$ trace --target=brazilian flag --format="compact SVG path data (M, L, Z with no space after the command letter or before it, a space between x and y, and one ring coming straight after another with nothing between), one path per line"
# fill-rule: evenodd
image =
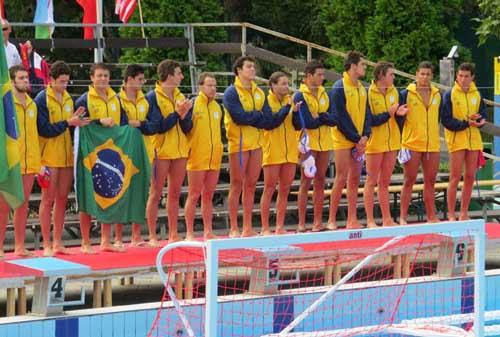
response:
M145 223L145 211L149 189L150 167L148 156L144 143L142 134L137 129L127 126L106 128L96 124L91 124L79 129L77 139L75 143L77 153L76 158L76 186L78 206L79 210L94 216L97 220L103 223Z
M15 208L22 204L24 200L20 164L20 158L18 141L19 135L15 108L13 102L11 81L9 75L5 52L5 48L0 47L0 84L1 88L0 111L0 193L11 207ZM0 33L0 45L3 46L3 37Z

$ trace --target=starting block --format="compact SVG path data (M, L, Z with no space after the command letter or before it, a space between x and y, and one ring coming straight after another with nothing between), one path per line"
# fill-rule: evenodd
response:
M256 294L273 294L277 293L279 285L288 284L292 284L300 282L300 271L295 271L295 278L287 280L280 280L280 260L285 257L290 257L295 255L299 255L303 253L303 249L293 246L278 246L262 248L251 249L262 254L254 261L252 263L249 288L249 293Z
M70 275L76 275L89 274L91 269L87 266L55 258L46 257L44 258L35 258L7 261L7 263L33 270L35 274L34 290L32 308L32 314L44 316L62 314L64 306L71 306L84 304L85 300L85 290L82 286L80 300L74 301L65 301L65 291L66 277Z

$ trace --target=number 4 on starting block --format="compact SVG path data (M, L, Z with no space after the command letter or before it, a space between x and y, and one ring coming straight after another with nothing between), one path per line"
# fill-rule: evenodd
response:
M32 313L40 315L53 315L62 313L64 306L71 306L84 304L85 294L85 289L81 288L81 298L77 301L65 301L65 294L66 276L73 275L89 274L91 269L87 266L55 258L34 258L32 259L27 259L8 261L8 262L25 268L32 269L36 276L35 281L33 298Z

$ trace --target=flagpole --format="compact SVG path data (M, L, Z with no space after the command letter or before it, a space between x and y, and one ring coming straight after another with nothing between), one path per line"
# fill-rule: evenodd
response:
M142 35L143 38L146 39L144 24L143 17L141 2L141 0L138 0L138 5L139 9L140 19Z
M97 14L96 19L96 23L97 25L95 29L95 37L97 40L97 48L94 49L94 61L95 63L99 63L103 62L103 50L101 46L101 41L103 34L102 30L103 14L102 16L103 7L102 0L96 0L96 10Z

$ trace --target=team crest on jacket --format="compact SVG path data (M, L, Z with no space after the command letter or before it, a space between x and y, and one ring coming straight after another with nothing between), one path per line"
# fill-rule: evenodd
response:
M125 194L129 187L132 177L139 172L129 157L117 146L110 139L93 150L83 161L85 167L90 171L92 175L94 194L96 202L103 210L115 204Z

